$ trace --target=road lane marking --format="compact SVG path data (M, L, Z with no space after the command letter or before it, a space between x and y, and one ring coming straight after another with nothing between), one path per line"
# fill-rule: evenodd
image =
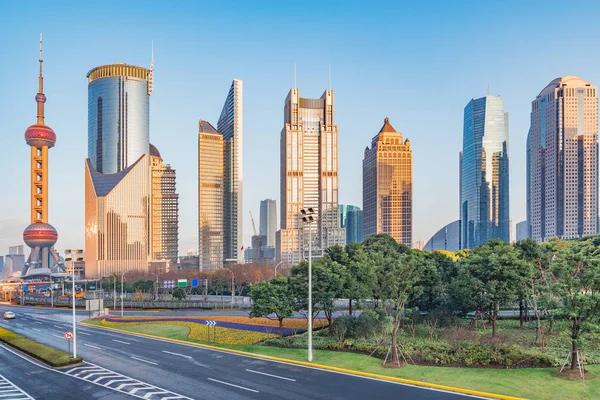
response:
M211 381L212 381L226 385L238 388L256 393L260 393L258 392L260 391L252 389L237 385L231 383L225 382L211 378L206 378Z
M23 325L18 323L16 325L20 327L23 327Z
M34 398L32 397L5 377L0 374L0 398L4 398L8 397L11 400L34 400Z
M60 339L63 339L63 337L58 335L52 334L52 336Z
M100 350L101 350L101 348L96 346L84 343L85 347L86 346Z
M170 354L179 356L184 357L190 359L192 359L192 357L190 356L178 353L176 353L168 351L162 350L162 352Z
M55 327L60 329L64 329L64 327L56 325L52 325Z
M113 339L112 340L112 341L128 345L132 344L131 343L119 340Z
M41 330L36 328L33 328L31 329L39 332L41 332Z
M41 322L35 321L36 324L44 324Z
M92 335L89 333L87 333L79 331L80 332L76 332L79 334L86 335Z
M297 380L290 378L284 377L276 375L258 371L247 369L246 370L246 371L253 373L259 374L276 378L286 380L295 382Z
M130 356L130 358L147 363L154 365L158 365L158 363L150 361L140 358L134 356Z

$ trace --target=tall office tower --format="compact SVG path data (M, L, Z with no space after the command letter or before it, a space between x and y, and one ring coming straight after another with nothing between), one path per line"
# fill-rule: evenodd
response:
M225 219L223 203L224 199L224 142L222 134L208 122L200 119L199 123L198 146L198 204L199 248L199 269L214 269L223 267L224 259L224 223Z
M277 217L276 200L270 199L265 199L260 202L260 219L259 228L260 236L266 236L266 247L275 247L276 245Z
M152 83L153 67L149 70L145 68L123 64L112 64L94 68L87 74L88 82L88 157L96 171L106 174L111 174L119 172L133 164L144 154L148 154L149 144L149 97L152 91Z
M529 236L527 221L522 221L516 224L516 242L521 241L526 239L530 237Z
M488 95L478 99L472 99L464 109L463 149L460 155L460 199L461 245L465 248L473 248L494 238L498 238L506 242L510 242L509 195L508 123L508 113L504 112L502 97Z
M101 277L133 270L146 272L153 255L151 235L152 223L151 175L149 133L149 98L153 89L153 60L150 69L124 64L112 64L94 68L87 74L88 82L88 158L85 163L85 266L86 277Z
M0 256L0 278L5 278L6 276L5 266L4 261L4 256Z
M552 81L543 89L532 103L531 120L531 154L530 165L531 173L529 186L530 200L528 204L532 238L539 242L555 237L568 239L597 234L598 197L598 99L595 86L577 76L565 76Z
M461 249L460 240L460 236L461 232L460 227L461 221L457 220L443 227L430 238L428 242L426 242L422 248L422 250L433 252L437 250L456 251Z
M24 246L22 245L18 245L16 246L9 246L9 250L8 254L13 255L23 255L24 253Z
M162 261L167 261L163 267L163 271L167 271L171 265L177 264L178 252L178 203L179 197L176 191L176 171L168 164L164 164L161 156L157 148L150 143L151 187L151 197L152 201L151 212L151 234L152 252L151 257L152 261L155 266Z
M531 141L532 131L530 127L527 135L526 146L526 221L525 219L526 227L526 232L527 238L532 238L531 223L530 205L531 203L531 178L532 170L531 166L532 154ZM519 240L517 235L517 241Z
M282 264L288 266L297 264L308 256L303 251L308 249L308 229L311 229L312 247L313 257L320 257L329 246L345 244L345 230L339 227L338 200L338 128L334 121L334 92L327 89L319 99L301 98L298 88L293 88L289 93L285 101L284 116L284 127L281 132L280 195L281 227L276 236L278 259ZM313 208L315 215L316 223L305 226L302 221L301 209Z
M362 242L362 211L359 207L351 205L339 205L340 227L346 229L346 243L358 242L358 243Z
M242 81L235 79L230 88L217 124L217 129L223 137L224 157L223 203L224 221L224 239L223 243L224 259L228 262L243 263L243 253L241 249L243 241L243 217L242 176L242 148L243 128Z
M409 139L402 141L402 134L396 131L390 123L389 118L385 118L384 124L378 134L372 139L371 148L367 147L364 152L363 169L363 236L367 238L372 235L383 233L391 235L397 242L408 246L412 246L412 153Z

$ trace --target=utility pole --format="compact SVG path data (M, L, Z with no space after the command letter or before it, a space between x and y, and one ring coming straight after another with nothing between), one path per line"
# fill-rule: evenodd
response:
M312 350L312 322L313 317L312 312L312 234L312 223L316 221L314 216L315 212L313 208L301 209L302 220L305 226L308 226L309 231L308 238L308 248L309 252L308 257L308 354L307 358L309 362L312 362L313 357Z

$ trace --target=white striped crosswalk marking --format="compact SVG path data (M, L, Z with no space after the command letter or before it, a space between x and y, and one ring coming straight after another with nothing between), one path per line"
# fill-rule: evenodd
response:
M193 400L190 398L167 390L135 379L104 368L90 363L85 363L84 365L70 369L64 372L68 375L117 391L139 398L149 400L163 400L167 399L180 400Z
M35 400L31 396L22 390L7 379L4 376L0 375L0 399L5 400Z

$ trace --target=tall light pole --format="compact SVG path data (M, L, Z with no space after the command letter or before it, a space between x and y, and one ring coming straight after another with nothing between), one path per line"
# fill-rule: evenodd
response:
M308 248L309 252L308 257L308 357L308 361L311 362L313 357L312 350L312 302L312 229L312 223L316 221L314 216L315 212L313 208L309 207L301 210L303 224L308 227L309 232L308 237Z
M113 275L114 284L113 295L113 310L116 311L117 304L116 301L116 294L117 296L116 289L116 280L117 276L115 272Z
M150 274L156 276L155 290L154 299L157 300L158 300L158 290L159 278L157 274L153 273Z
M124 275L130 271L131 270L126 270L128 271L123 272L121 276L121 317L123 317L124 313L123 306L124 292L123 288L124 282Z
M72 249L65 250L65 255L69 254L71 256L65 259L65 261L71 261L72 277L72 320L73 342L73 358L77 358L77 350L76 317L76 308L75 285L75 261L83 261L83 250L79 249L74 250Z
M281 261L277 264L276 265L274 269L274 277L278 276L277 275L277 267L278 267L284 262L282 261Z
M235 291L234 280L234 274L232 270L228 268L223 267L223 269L227 270L231 273L232 277L232 283L231 285L232 289L232 293L231 306L233 309L234 305L234 295Z

